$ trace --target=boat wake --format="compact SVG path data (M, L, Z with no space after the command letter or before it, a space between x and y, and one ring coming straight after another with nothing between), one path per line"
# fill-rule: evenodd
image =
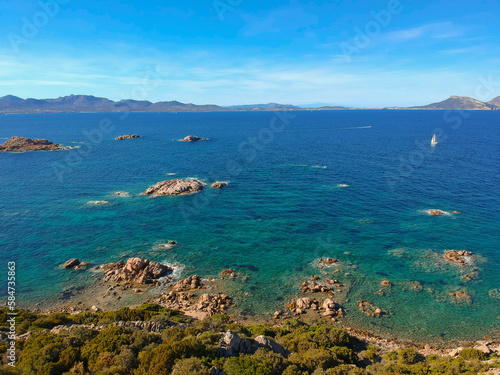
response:
M344 130L359 129L367 129L373 127L371 126L364 126L362 127L356 127L340 128L340 129Z

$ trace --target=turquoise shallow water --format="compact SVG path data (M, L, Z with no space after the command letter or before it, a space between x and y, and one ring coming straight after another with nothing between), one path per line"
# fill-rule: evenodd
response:
M244 283L240 278L230 285L240 311L246 314L269 314L299 293L299 284L313 274L321 274L315 264L320 257L336 257L344 263L336 277L348 287L347 323L373 331L427 341L472 338L499 334L500 300L491 297L488 291L500 288L499 161L500 121L498 112L386 111L340 111L276 114L271 112L164 114L57 114L0 116L0 139L17 135L45 139L81 148L58 152L0 153L0 265L14 259L18 265L18 301L25 307L58 295L68 286L91 283L88 272L62 271L57 266L72 256L97 264L119 260L123 254L183 265L182 277L195 273L205 276L216 275L224 268L234 268L250 278ZM220 192L209 188L194 196L149 198L137 195L151 185L164 179L192 177L207 181L224 180L231 184ZM439 263L446 249L466 249L479 255L475 279L466 283L460 268ZM357 304L365 298L388 312L381 320L360 314ZM466 290L472 297L471 303L455 303L448 293ZM197 143L171 142L191 133L211 140ZM180 245L168 251L158 251L154 245L173 238ZM461 214L433 217L422 211L433 208ZM383 296L376 294L385 278L395 285ZM134 133L142 135L138 140L114 141L115 136ZM88 200L111 200L110 206L88 206ZM113 197L115 191L130 191L132 198ZM439 145L431 150L430 139L437 132ZM415 281L423 287L415 290Z

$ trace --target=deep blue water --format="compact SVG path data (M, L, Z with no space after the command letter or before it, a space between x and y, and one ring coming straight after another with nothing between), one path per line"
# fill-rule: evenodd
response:
M249 276L248 281L236 280L230 285L239 310L249 314L271 313L299 293L299 284L313 274L321 274L315 264L320 257L336 257L344 263L336 277L348 287L347 322L373 331L429 340L440 338L447 340L499 334L500 301L489 295L489 290L500 289L500 231L499 174L500 112L477 111L450 113L442 111L357 111L303 112L287 113L255 112L229 113L72 114L0 115L0 139L18 135L81 147L61 152L0 153L0 265L15 260L18 266L18 299L23 307L55 296L70 285L91 283L88 272L63 271L57 266L73 256L97 264L119 260L123 254L183 265L182 278L194 273L213 277L229 266ZM149 198L137 195L160 180L191 177L211 182L218 180L231 181L221 192L208 188L194 196ZM465 249L479 255L476 271L439 263L445 249ZM357 304L365 298L388 313L382 319L368 318L360 313ZM466 290L472 298L471 303L456 303L448 293ZM194 143L171 142L190 134L207 137L210 141ZM154 245L173 238L180 245L168 251L158 251ZM422 211L433 208L461 213L433 218ZM384 278L395 284L384 296L376 295ZM117 135L139 133L141 139L114 141ZM88 206L88 200L111 200L110 206ZM132 198L113 197L115 191L130 191ZM439 145L431 149L430 138L437 132ZM460 276L475 271L475 278L468 283ZM422 291L412 287L419 281Z

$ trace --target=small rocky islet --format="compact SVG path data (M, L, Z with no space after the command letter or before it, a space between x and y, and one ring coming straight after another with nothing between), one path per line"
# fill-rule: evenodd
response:
M57 144L49 141L45 139L34 139L23 137L18 136L14 136L5 142L4 144L0 145L0 152L16 152L39 151L55 151L64 149L61 144Z
M124 135L116 137L115 140L120 140L133 139L140 138L140 136L136 134L131 134L133 135Z
M196 136L190 135L189 135L184 138L177 141L182 142L193 142L204 141L208 140L208 138L204 138Z

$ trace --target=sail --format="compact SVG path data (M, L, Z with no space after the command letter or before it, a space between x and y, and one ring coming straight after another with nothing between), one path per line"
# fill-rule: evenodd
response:
M436 140L436 134L434 134L431 141L431 146L434 146L438 144L438 142Z

